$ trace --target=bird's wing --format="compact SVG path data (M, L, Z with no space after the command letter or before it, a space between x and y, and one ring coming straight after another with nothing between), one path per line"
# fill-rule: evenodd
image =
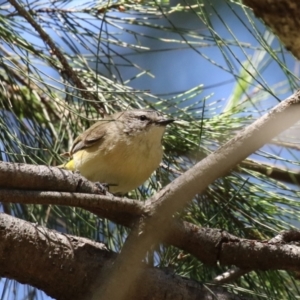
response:
M107 121L99 121L93 125L88 129L76 138L74 142L70 151L71 156L72 155L76 152L83 149L91 147L98 143L102 140L103 142L107 129L107 125L106 127Z

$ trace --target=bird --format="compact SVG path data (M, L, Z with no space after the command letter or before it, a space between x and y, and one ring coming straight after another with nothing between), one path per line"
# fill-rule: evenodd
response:
M143 184L158 167L162 159L163 155L162 139L167 125L175 121L173 119L167 118L160 112L150 109L135 109L120 112L107 116L90 127L76 138L70 150L67 154L71 159L59 167L72 171L79 171L81 175L91 181L99 183L103 183L107 186L110 193L121 195L125 194Z

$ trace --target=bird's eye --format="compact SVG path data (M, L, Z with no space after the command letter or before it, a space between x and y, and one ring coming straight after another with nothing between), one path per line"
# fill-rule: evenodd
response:
M148 118L144 115L142 115L138 118L142 121L148 120L146 119Z

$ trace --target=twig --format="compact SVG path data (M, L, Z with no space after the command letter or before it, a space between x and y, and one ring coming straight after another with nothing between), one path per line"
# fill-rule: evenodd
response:
M300 151L300 145L295 143L286 142L278 140L272 140L271 143L272 144L286 148L294 149Z
M136 219L145 214L144 208L142 202L124 198L115 197L111 195L100 195L80 193L59 192L49 191L38 191L18 190L0 189L0 198L3 203L41 204L62 205L66 206L84 208L96 214L101 217L104 217L123 225L130 227L136 220Z
M258 172L276 180L279 180L295 184L299 184L300 182L300 168L299 171L295 170L294 171L284 167L279 167L268 163L262 162L258 162L250 159L246 159L248 160L245 160L239 164L238 168L242 167L251 170Z
M219 275L213 279L213 282L219 284L223 284L232 282L244 275L250 272L251 270L242 269L238 268L233 268L229 270L220 275Z

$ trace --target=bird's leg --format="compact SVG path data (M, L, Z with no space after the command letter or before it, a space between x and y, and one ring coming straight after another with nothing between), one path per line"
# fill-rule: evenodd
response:
M109 193L109 187L112 186L117 186L117 184L113 184L105 183L96 182L95 184L96 186L100 191L100 192L104 194L104 195L108 193L107 192Z

